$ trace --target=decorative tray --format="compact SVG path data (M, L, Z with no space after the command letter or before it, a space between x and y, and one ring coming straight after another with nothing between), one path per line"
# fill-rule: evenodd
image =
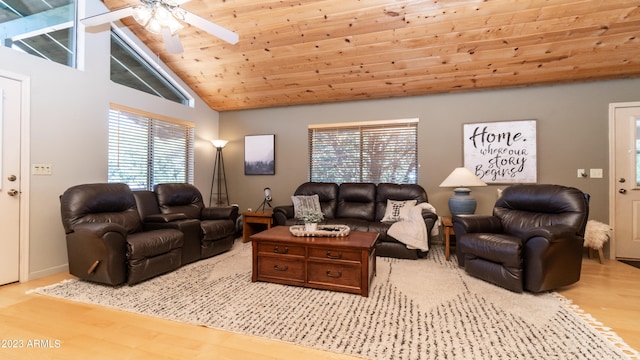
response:
M350 228L346 225L318 225L318 229L315 231L306 231L304 225L294 225L289 228L292 235L302 237L344 237L350 234Z

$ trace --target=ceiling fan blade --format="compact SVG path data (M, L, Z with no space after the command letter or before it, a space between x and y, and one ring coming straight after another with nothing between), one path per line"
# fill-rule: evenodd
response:
M185 14L184 21L205 31L231 44L235 44L238 42L239 38L238 34L207 20L188 11L183 9Z
M133 14L133 7L126 7L124 8L105 13L85 18L80 20L82 24L88 27L100 25L112 22L123 18L129 16Z
M162 33L166 48L167 52L173 54L179 54L183 52L183 47L181 42L177 33L173 35L169 32L171 31L167 28L163 28Z

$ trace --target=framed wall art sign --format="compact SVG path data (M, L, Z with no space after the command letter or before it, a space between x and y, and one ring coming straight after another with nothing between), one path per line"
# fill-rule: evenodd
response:
M536 131L536 120L519 120L511 121L463 124L464 166L473 172L486 183L535 183L537 179L537 154Z
M245 175L275 175L275 153L274 149L275 141L275 135L271 134L269 135L251 135L245 136L245 150L244 171Z

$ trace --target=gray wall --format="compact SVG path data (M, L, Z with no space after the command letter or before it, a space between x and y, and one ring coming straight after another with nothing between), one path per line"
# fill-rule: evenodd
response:
M195 184L201 188L208 188L212 170L215 151L208 140L218 138L218 113L212 110L192 93L196 99L194 109L112 83L109 79L109 33L107 28L101 32L88 35L86 41L86 55L84 72L5 48L0 46L0 70L29 77L31 89L30 100L30 163L47 163L52 165L52 176L32 175L30 179L29 227L30 237L29 272L32 279L67 270L66 242L60 218L59 195L70 186L83 183L107 181L108 110L110 102L191 122L196 123ZM96 13L104 12L106 8L100 3L94 6Z
M407 118L419 118L419 182L426 190L430 201L442 216L448 214L447 200L453 189L437 187L454 168L463 165L462 140L462 125L466 123L531 119L537 119L538 183L554 183L577 187L591 195L591 218L608 223L608 104L614 102L639 101L640 79L621 80L474 92L364 101L227 112L220 113L220 136L231 141L224 150L224 156L231 201L238 204L243 211L250 207L255 209L262 199L262 187L271 187L273 194L273 204L290 204L290 197L294 189L308 178L307 128L309 124ZM276 134L276 176L244 176L243 171L244 135ZM505 187L493 185L483 188L475 188L472 193L479 200L477 213L490 214L497 195L496 189ZM603 168L605 179L577 178L577 168Z

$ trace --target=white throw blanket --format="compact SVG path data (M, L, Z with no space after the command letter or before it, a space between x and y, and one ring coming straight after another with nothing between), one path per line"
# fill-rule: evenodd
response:
M406 220L396 222L392 224L387 233L389 235L407 245L407 248L412 249L418 249L422 251L428 251L428 239L426 225L422 216L422 210L426 209L436 213L435 208L427 202L418 204L409 210L409 214ZM439 219L434 226L431 232L432 237L438 235L439 231Z

